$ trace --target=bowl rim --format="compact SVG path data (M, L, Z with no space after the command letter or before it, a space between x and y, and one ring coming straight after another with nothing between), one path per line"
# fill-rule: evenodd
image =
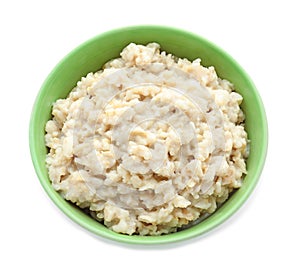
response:
M199 236L215 228L231 217L247 200L257 184L265 163L268 146L268 131L267 118L262 100L254 84L249 76L242 67L238 64L236 60L221 48L210 41L197 34L181 29L168 26L154 25L136 25L113 29L102 33L95 36L82 43L71 51L64 57L57 64L51 71L44 81L36 97L31 114L29 128L29 145L32 162L40 183L50 198L61 211L75 222L84 228L101 237L111 240L127 244L134 244L149 245L171 243L178 242ZM150 29L161 30L167 30L190 36L198 40L202 43L208 44L212 47L214 51L217 51L223 55L225 59L229 60L248 81L250 88L257 100L263 124L262 131L262 147L260 158L258 162L255 174L243 195L235 200L229 211L216 217L210 224L202 224L206 221L201 222L201 228L196 225L186 230L159 236L143 236L133 235L131 236L117 233L105 227L101 228L95 226L77 216L67 205L63 205L63 202L66 202L53 188L49 181L44 179L35 146L36 136L34 132L34 128L36 120L36 112L43 92L47 83L60 65L68 60L74 54L88 44L108 35L116 34L127 30L142 29L148 30ZM209 217L214 217L214 213Z

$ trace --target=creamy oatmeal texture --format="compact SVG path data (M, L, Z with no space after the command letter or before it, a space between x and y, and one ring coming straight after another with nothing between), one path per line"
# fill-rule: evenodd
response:
M191 62L186 59L178 59L165 52L160 52L158 43L151 43L146 46L131 43L121 51L121 57L108 62L101 71L90 73L79 81L66 99L59 99L54 103L52 113L53 117L46 125L46 144L49 150L46 161L50 179L54 187L64 198L89 211L94 218L116 232L127 234L156 235L173 232L211 213L228 198L231 192L242 185L243 174L246 174L247 136L243 126L244 116L239 106L242 101L242 96L235 92L231 83L218 77L213 67L206 68L201 65L199 58Z

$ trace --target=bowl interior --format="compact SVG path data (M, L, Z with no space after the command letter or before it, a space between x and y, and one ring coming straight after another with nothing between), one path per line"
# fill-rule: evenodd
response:
M45 81L36 99L32 113L30 127L30 147L33 163L42 185L51 198L62 211L79 224L91 231L101 236L123 242L148 244L172 242L196 236L206 232L221 223L234 213L246 200L256 185L264 163L267 147L267 124L263 105L254 85L242 68L226 53L208 41L196 35L180 30L166 27L152 26L139 26L119 29L104 33L84 43L70 53L54 68ZM90 72L94 72L100 69L104 63L113 58L118 57L122 49L131 42L145 44L152 42L157 42L161 45L162 49L179 57L185 57L191 60L200 57L204 66L214 66L219 76L233 82L237 91L243 95L244 99L242 108L246 116L246 127L250 140L250 155L247 161L248 173L241 188L233 194L227 202L211 216L199 224L191 228L172 234L154 237L130 236L114 233L65 200L52 188L45 164L45 158L47 151L44 140L44 130L46 122L50 119L52 103L59 98L65 98L80 78Z

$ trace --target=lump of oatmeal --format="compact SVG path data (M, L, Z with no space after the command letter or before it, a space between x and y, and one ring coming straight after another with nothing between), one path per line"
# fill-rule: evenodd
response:
M50 179L55 189L66 199L83 208L88 208L92 216L114 231L125 234L156 235L173 232L216 210L219 205L228 199L230 193L242 185L243 176L246 172L247 142L247 134L244 128L244 115L240 108L242 96L234 91L231 83L218 77L213 67L206 68L202 66L199 59L192 61L175 58L171 55L160 51L160 46L156 43L151 43L146 46L131 43L121 51L121 57L110 61L104 65L103 69L95 73L90 73L79 81L66 99L59 99L53 104L52 119L47 122L45 139L49 152L46 159Z

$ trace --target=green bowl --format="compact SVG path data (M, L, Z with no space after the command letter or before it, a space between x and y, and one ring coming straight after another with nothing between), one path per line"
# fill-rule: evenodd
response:
M114 30L101 34L87 41L68 54L51 72L43 84L37 96L32 112L30 124L30 147L32 160L39 179L44 189L56 205L70 218L86 229L102 237L121 242L136 244L159 244L179 241L198 236L203 234L219 225L236 212L250 195L257 183L263 167L267 151L267 123L264 108L260 97L251 79L234 59L222 50L210 42L196 35L182 30L160 26L133 26ZM46 122L50 119L52 103L60 98L65 98L80 79L90 72L94 72L100 69L104 63L113 58L118 57L122 49L131 42L142 44L146 44L154 41L159 43L162 49L179 57L185 57L191 60L200 57L204 66L214 66L219 76L233 82L237 90L244 98L242 105L246 118L246 127L250 140L250 155L247 161L248 173L244 180L243 186L238 190L212 215L200 223L190 228L176 233L159 236L131 236L115 233L96 221L79 209L62 198L52 187L48 175L45 160L47 152L44 139Z

